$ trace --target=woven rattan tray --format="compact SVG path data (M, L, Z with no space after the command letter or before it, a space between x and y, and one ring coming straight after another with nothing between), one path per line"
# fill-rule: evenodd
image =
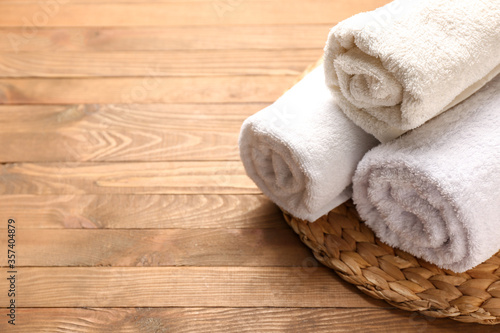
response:
M398 308L410 311L416 311L429 316L442 318L447 317L463 322L471 322L485 324L500 324L500 252L483 263L464 273L456 273L441 269L434 265L385 244L375 237L373 233L360 219L352 202L348 201L312 223L298 219L285 212L284 216L287 222L313 252L317 260L334 270L340 277L374 298L381 299ZM321 62L308 68L301 78Z

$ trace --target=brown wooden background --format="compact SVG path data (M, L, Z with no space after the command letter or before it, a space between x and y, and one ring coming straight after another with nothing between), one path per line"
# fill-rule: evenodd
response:
M157 0L1 0L0 5L0 291L0 332L457 332L494 332L495 328L438 320L400 311L364 295L316 262L285 222L276 208L246 176L238 157L237 138L241 122L279 97L309 64L320 58L329 27L355 13L379 7L388 0ZM7 325L7 218L16 219L17 285L17 326Z

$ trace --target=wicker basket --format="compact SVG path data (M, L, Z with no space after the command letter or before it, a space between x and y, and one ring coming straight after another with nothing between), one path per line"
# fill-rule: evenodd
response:
M384 300L395 307L409 311L416 311L429 316L442 318L448 317L458 321L493 325L500 323L500 252L476 267L464 273L456 273L442 269L421 259L382 243L360 219L352 202L348 201L312 223L298 219L284 211L284 216L287 222L313 252L318 261L331 268L343 279L355 285L363 292L375 298ZM319 65L320 61L306 69L299 79Z

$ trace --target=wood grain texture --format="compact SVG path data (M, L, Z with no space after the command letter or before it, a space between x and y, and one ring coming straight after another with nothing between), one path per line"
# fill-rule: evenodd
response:
M152 75L151 76L128 78L64 78L60 79L38 78L8 78L0 80L0 104L32 104L123 103L129 104L158 103L192 103L196 101L200 103L271 102L278 98L285 90L291 86L295 79L294 75L288 76L279 75L273 76L249 76L195 77L163 77Z
M241 162L237 161L187 161L185 162L144 162L110 163L23 163L5 164L1 166L0 175L0 194L103 194L107 193L128 194L238 194L261 193L253 182L247 177Z
M104 194L100 195L2 195L0 199L0 217L14 218L18 229L167 229L181 229L224 228L240 229L288 228L279 209L268 199L261 195L204 195L200 194L188 195L139 195L135 194L123 195ZM5 224L0 224L0 231L7 228Z
M355 1L345 0L332 1L328 0L289 0L285 6L281 1L248 0L231 1L174 1L158 3L75 3L68 1L61 1L62 5L54 5L50 8L45 10L38 3L0 3L0 11L2 15L0 26L25 26L35 31L39 27L72 26L90 27L97 26L126 26L130 27L147 26L176 26L235 25L290 24L326 23L331 24L338 22L361 11L374 9L388 2L387 0L359 0Z
M245 118L265 107L269 103L243 103L241 104L156 104L152 105L142 104L114 104L38 105L0 105L0 143L0 162L77 161L136 161L199 160L239 160L239 153L237 143L240 127Z
M0 2L0 269L5 273L6 218L17 219L17 326L7 325L7 278L0 279L0 332L315 332L492 332L498 329L424 317L393 309L387 304L364 295L316 261L286 225L278 208L255 187L245 174L238 155L237 140L242 120L270 104L295 82L297 73L320 56L329 30L337 21L384 4L389 0L211 0L5 0Z
M322 333L383 332L438 333L471 332L484 333L497 332L497 328L465 324L443 319L437 319L393 309L375 308L359 308L354 310L343 308L175 308L23 308L18 310L20 323L15 329L8 327L4 321L0 321L0 330L4 331L24 333L66 332L85 333L90 332L153 333L164 332L187 333L197 332L230 333L280 332L293 333ZM6 310L1 308L0 317L5 317Z
M263 266L279 267L295 266L299 267L308 265L311 267L319 265L307 247L302 244L292 229L214 229L204 228L202 229L146 229L120 230L36 229L19 229L16 238L18 252L22 254L17 261L17 267L32 266L66 267L73 266L100 266L129 267L140 266L144 267L179 266ZM1 251L0 256L1 267L7 263L7 251ZM1 237L0 248L7 249L7 239Z
M324 52L320 49L300 50L242 50L184 51L142 52L87 52L80 54L76 57L73 52L43 53L20 52L0 53L0 76L7 77L135 77L145 77L149 76L160 77L202 76L269 75L291 75L298 76L308 65L321 57Z
M34 34L22 27L0 27L0 52L54 52L80 52L82 56L87 52L157 51L188 50L247 50L313 49L320 50L324 47L327 34L332 24L312 24L310 25L289 25L223 26L209 26L195 27L191 26L173 27L139 27L132 29L124 27L39 27Z
M386 306L381 302L361 294L352 286L340 280L329 268L311 266L313 267L60 267L26 267L18 268L17 287L21 292L15 297L19 307L166 307L172 306L187 307L209 306L214 307L371 307ZM7 290L8 279L0 279L0 290ZM6 296L4 292L0 297L0 302L5 303Z

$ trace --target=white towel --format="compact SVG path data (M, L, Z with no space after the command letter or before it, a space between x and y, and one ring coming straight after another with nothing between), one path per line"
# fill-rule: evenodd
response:
M383 142L396 138L406 131L418 127L428 120L457 104L471 95L500 72L500 0L396 0L374 11L358 14L340 23L331 29L325 49L326 85L339 97L339 104L348 117L365 130Z
M500 249L500 75L475 94L437 118L393 141L381 145L368 152L359 164L354 179L354 200L361 216L381 240L392 246L400 248L439 266L457 272L462 272L483 262Z
M267 196L279 206L296 217L306 220L314 221L351 197L351 181L357 164L367 150L379 143L374 138L352 123L337 106L334 99L324 84L324 68L319 66L288 91L273 104L248 118L242 125L239 141L241 159L249 176Z

